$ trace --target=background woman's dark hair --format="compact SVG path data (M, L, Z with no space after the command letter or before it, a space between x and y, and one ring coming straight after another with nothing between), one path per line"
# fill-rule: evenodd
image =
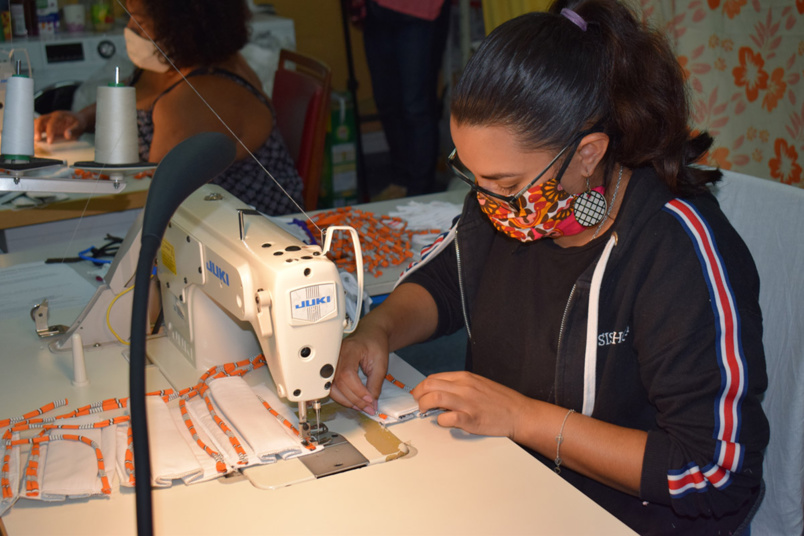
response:
M247 43L250 12L244 0L141 0L142 5L153 21L155 35L153 36L167 56L179 67L214 64L222 61L238 51Z
M468 64L452 95L451 115L458 124L504 126L510 128L528 149L548 148L556 150L568 144L576 133L600 121L611 142L604 160L606 181L610 179L615 163L634 168L650 165L676 195L691 195L706 189L706 184L720 179L720 171L703 171L687 166L700 158L712 144L712 139L706 132L691 138L689 127L689 106L682 71L668 42L662 35L642 24L630 9L616 0L557 0L547 13L530 13L508 21L491 32ZM570 8L588 22L586 32L559 13L563 7Z

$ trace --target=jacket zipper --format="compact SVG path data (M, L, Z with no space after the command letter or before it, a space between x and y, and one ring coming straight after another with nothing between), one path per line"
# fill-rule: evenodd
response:
M556 356L556 372L553 386L551 390L551 396L555 393L553 403L560 404L558 397L558 380L559 382L558 373L558 361L561 350L563 335L569 309L576 290L577 283L572 287L562 315L558 337Z
M563 312L559 333L557 345L557 358L561 351L561 345L568 311L573 297L576 289L576 284L574 284L572 288Z
M472 339L468 318L464 293L464 288L462 276L461 258L458 243L458 232L456 227L455 240L455 245L459 287L461 298L462 311L467 334L470 340Z

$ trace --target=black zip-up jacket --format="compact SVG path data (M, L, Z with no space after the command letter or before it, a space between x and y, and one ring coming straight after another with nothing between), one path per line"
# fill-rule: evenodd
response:
M759 400L767 385L763 347L758 277L751 255L710 194L677 200L651 169L635 169L604 253L577 280L565 308L557 354L555 381L556 404L611 423L648 432L639 499L565 469L561 475L641 534L731 534L750 518L761 494L763 452L770 432ZM423 253L423 261L409 269L400 281L420 284L434 296L440 314L436 337L467 327L471 343L472 332L484 328L472 323L473 300L479 285L495 283L481 278L495 231L470 193L457 225Z

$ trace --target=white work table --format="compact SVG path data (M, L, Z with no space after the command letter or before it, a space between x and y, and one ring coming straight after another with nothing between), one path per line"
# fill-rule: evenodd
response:
M390 427L391 432L412 448L408 456L344 473L272 490L260 490L240 476L187 486L178 480L171 488L153 490L154 532L161 535L323 534L634 534L626 527L508 439L475 436L439 427L433 417L407 421ZM23 310L0 322L0 365L0 418L14 417L56 399L67 398L70 404L52 413L62 413L99 400L128 396L128 361L123 357L123 345L109 345L84 352L90 384L82 389L71 385L72 354L50 352L47 339L38 339L28 310ZM9 536L53 534L99 535L136 534L135 493L114 482L112 496L53 503L20 499L2 519ZM50 324L70 324L81 308L51 310ZM153 365L146 376L150 390L169 386ZM32 260L30 254L0 256L0 267ZM88 263L83 264L69 269L90 270Z

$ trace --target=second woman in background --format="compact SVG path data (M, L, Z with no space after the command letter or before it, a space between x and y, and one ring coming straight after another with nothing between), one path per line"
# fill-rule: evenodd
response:
M238 143L236 162L213 181L262 212L275 215L296 212L301 208L302 183L293 161L277 128L273 106L261 89L261 81L239 52L247 41L249 11L244 1L199 0L191 3L172 0L127 0L126 7L132 17L125 30L127 53L137 68L131 82L137 91L137 113L140 159L158 163L176 144L199 132L216 131L239 138L257 161ZM56 112L39 118L36 123L35 136L45 134L49 143L58 135L72 140L95 127L95 104L76 113ZM276 182L267 175L262 166L275 178Z

